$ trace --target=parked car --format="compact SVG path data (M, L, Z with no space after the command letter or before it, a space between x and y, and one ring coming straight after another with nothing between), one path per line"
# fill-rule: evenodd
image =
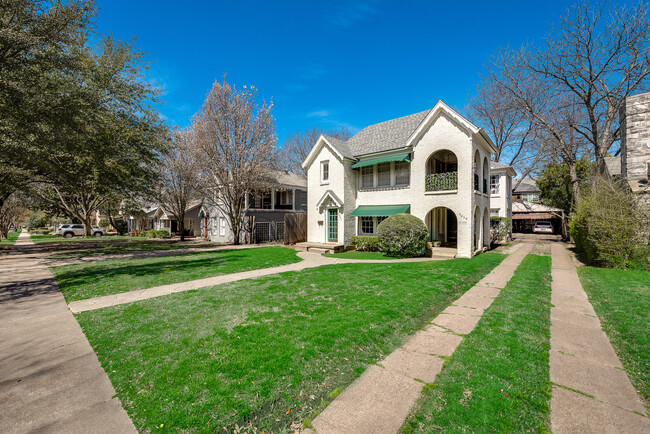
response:
M551 223L547 221L539 221L534 225L533 229L533 233L548 233L552 234L554 233L554 229Z
M60 235L66 238L71 238L75 236L85 236L85 226L82 224L62 224L55 230L55 235ZM91 235L95 237L101 237L104 233L103 229L95 228L91 228Z

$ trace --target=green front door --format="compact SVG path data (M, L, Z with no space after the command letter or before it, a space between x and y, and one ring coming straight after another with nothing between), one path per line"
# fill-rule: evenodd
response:
M328 209L328 242L338 242L338 213L336 209Z

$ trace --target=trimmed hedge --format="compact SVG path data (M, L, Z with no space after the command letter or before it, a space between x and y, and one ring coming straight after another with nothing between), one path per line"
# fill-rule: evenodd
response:
M377 232L377 237L379 241L379 249L390 256L405 257L413 257L423 255L429 235L427 228L422 220L410 214L396 214L385 219L378 225Z
M164 230L149 230L141 232L141 236L143 236L149 238L166 238L170 236L169 232Z
M351 244L354 246L356 250L374 252L379 250L379 242L377 236L352 236L351 239Z

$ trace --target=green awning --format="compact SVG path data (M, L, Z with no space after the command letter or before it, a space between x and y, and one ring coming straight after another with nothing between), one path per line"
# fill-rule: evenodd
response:
M351 216L364 217L386 217L401 213L410 213L410 205L377 205L375 206L358 206L351 214Z
M386 162L397 161L403 161L410 162L411 158L410 153L405 153L407 154L402 154L385 157L373 159L368 160L360 161L352 165L352 169L360 168L366 166L373 165Z

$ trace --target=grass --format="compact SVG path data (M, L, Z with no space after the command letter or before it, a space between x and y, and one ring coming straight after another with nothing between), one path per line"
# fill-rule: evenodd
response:
M646 405L650 404L650 272L641 270L633 270L611 269L592 267L579 267L578 272L582 283L609 339L616 351L632 383L639 392Z
M140 431L157 431L164 423L164 429L183 432L232 432L239 426L251 431L291 432L321 408L321 404L347 386L371 364L401 344L404 338L426 323L498 264L504 255L489 253L472 259L407 263L329 265L297 272L289 272L82 313L77 317L130 416Z
M369 252L352 250L352 251L330 254L324 254L324 256L335 258L347 259L370 260L387 260L396 259L398 258L386 256L383 252Z
M432 432L436 431L465 432L549 432L551 386L549 374L550 323L550 272L551 262L550 257L527 255L506 287L486 311L474 331L465 337L452 356L446 362L436 380L423 395L416 408L403 427L402 432Z
M113 254L122 254L152 251L172 250L194 248L217 247L219 243L195 243L181 242L178 240L166 241L143 240L139 238L133 240L119 240L113 243L102 241L95 244L83 243L86 245L80 245L72 251L67 251L60 253L56 253L48 256L47 259L65 259L78 258L90 256L97 256Z
M160 257L98 261L75 265L50 267L67 302L151 287L231 273L295 263L301 261L295 250L282 247L260 247L262 248L226 250Z
M56 235L50 234L48 235L30 235L30 237L35 244L58 243L72 243L83 242L98 243L120 241L140 241L148 239L144 237L116 236L88 237L76 236L72 238L66 238Z
M13 246L13 245L20 234L21 230L17 232L8 232L7 237L6 239L0 239L0 247L6 247Z

